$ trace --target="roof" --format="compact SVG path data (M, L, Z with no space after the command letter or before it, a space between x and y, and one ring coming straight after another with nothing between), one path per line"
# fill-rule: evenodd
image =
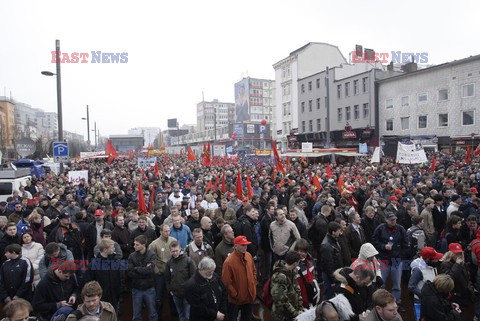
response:
M324 45L329 46L335 48L341 53L340 49L336 46L331 44L320 42L309 42L303 46L293 51L286 57L281 59L272 65L274 66L280 63L286 59L295 55L300 52L304 50L308 47L312 45Z
M424 73L432 71L436 71L437 69L446 68L471 62L480 59L480 55L474 55L476 56L472 56L458 60L456 60L433 66L421 69L407 73L406 72L401 74L380 80L377 81L380 82L387 82L391 80L395 80L399 78L400 77L407 77L412 75L416 75L420 73Z

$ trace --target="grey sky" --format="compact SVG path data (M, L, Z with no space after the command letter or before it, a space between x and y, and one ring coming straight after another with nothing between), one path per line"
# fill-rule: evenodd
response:
M14 99L48 111L56 111L56 90L54 77L44 77L39 72L43 70L55 71L55 64L50 62L56 39L60 39L62 52L128 52L128 64L92 64L90 55L88 63L62 64L62 81L64 129L86 135L85 108L89 104L91 124L96 121L101 134L125 134L129 128L141 126L158 126L165 130L167 118L178 118L180 123L196 123L196 103L200 101L204 90L206 100L216 99L229 102L234 102L234 83L245 76L274 79L272 64L285 57L292 51L309 42L327 42L338 46L347 59L356 44L382 52L400 51L407 52L428 52L429 63L435 64L480 54L480 43L475 35L479 29L478 16L480 1L459 1L455 3L442 1L403 2L349 1L269 0L223 1L200 0L168 1L28 1L8 0L0 2L0 96L11 91Z

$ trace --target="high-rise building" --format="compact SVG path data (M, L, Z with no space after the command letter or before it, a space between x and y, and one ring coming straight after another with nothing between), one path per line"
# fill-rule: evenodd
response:
M268 122L272 121L272 114L275 104L275 99L274 94L275 84L275 80L260 79L247 77L234 84L235 96L235 122L259 122L264 119Z
M4 159L9 158L13 158L15 151L15 117L14 113L15 103L14 101L5 97L0 97L0 150L2 151Z
M143 147L148 147L149 145L153 145L154 141L158 136L161 132L161 129L158 127L135 127L137 128L132 128L128 130L128 135L143 135L144 139L145 146Z
M210 102L204 101L197 103L197 131L201 132L210 129L214 129L216 123L217 128L224 127L235 120L230 118L235 114L231 111L235 109L235 104L233 103L219 102L216 98Z

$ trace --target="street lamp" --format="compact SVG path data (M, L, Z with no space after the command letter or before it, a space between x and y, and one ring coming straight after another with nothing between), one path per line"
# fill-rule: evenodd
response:
M61 87L61 80L60 57L60 40L56 40L56 74L49 71L42 71L41 74L47 76L51 76L56 75L57 87L57 115L58 121L58 141L63 143L63 123L62 110ZM60 174L63 173L63 164L64 163L60 162Z
M89 108L87 104L86 108L87 112L87 117L82 117L82 120L86 120L87 122L87 144L89 148L90 146L90 136L89 119Z
M95 135L95 151L97 147L97 135L96 120L94 123L94 129L91 131L94 131Z

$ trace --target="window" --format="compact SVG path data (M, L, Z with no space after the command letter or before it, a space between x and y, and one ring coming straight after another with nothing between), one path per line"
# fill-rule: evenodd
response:
M393 131L393 119L388 119L390 120L386 120L386 131Z
M418 116L418 127L419 129L423 129L427 128L427 115L421 115L423 116Z
M475 96L475 85L473 84L470 84L462 86L462 98L471 97Z
M359 105L354 105L354 118L355 120L359 119L360 116Z
M305 102L301 102L301 113L304 113L305 111Z
M310 92L312 89L312 81L309 81L308 84L308 88Z
M369 114L369 108L368 103L364 103L363 106L363 118L367 118Z
M321 131L321 119L317 119L317 131Z
M302 132L305 132L306 130L306 125L305 121L302 121Z
M337 111L337 121L340 122L342 121L343 117L343 113L342 108L338 108Z
M362 81L362 88L364 93L368 92L368 78L363 78Z
M444 113L446 114L439 114L439 119L438 126L441 127L448 127L448 114Z
M10 195L12 194L13 184L11 183L0 183L0 195Z
M404 106L409 106L409 96L403 96L401 99L401 105Z
M401 129L403 130L407 130L409 129L409 125L410 117L401 117Z
M341 85L337 85L337 98L340 99L341 97Z
M305 91L305 86L303 83L301 86L301 93L304 93Z
M418 103L421 104L427 103L428 99L428 97L427 93L420 93L418 96Z
M317 103L317 109L320 109L321 101L320 97L319 99L318 97L316 101Z
M286 116L287 114L287 105L285 104L283 104L283 116Z
M346 121L349 121L351 118L351 110L350 106L346 107L345 106Z
M387 99L385 104L387 109L389 108L393 108L393 99Z
M442 89L438 91L438 100L440 101L444 101L449 99L449 94L448 89Z
M470 110L472 111L463 111L462 116L462 125L466 126L473 125L474 125L475 121L474 120L474 110Z
M348 82L346 83L345 84L345 97L349 97L350 93L350 83Z
M309 120L309 131L312 132L313 132L313 120Z
M357 95L358 93L358 80L354 80L354 88L353 86L354 91L354 95Z
M319 78L317 79L316 80L316 88L320 88L320 78Z

